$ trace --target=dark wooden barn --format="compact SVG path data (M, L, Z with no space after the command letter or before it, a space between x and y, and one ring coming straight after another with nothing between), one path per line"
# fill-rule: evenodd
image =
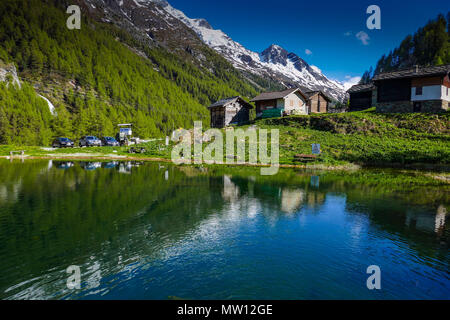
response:
M358 111L365 110L372 107L372 97L374 86L371 82L370 84L366 84L356 85L352 86L347 92L350 96L349 105L349 111Z
M240 97L238 96L220 100L208 107L210 112L211 118L211 128L222 128L228 126L232 124L242 124L248 122L250 119L250 109L254 109L252 105Z

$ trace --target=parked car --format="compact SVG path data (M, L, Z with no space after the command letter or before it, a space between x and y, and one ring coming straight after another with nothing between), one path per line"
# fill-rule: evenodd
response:
M102 163L102 168L108 169L112 169L117 167L119 164L119 162L117 161L110 161L112 162Z
M102 141L102 146L108 146L112 147L119 146L119 143L115 138L111 137L104 137L100 140Z
M82 147L88 147L101 146L101 140L94 136L84 136L80 139L79 144L79 146Z
M52 147L55 148L73 148L74 146L74 142L71 140L67 138L61 138L63 137L55 139L52 143Z
M84 169L84 170L91 171L95 170L102 167L102 163L100 162L80 162L80 167Z
M54 160L53 165L58 169L66 170L71 168L75 166L74 162L65 162L55 161Z

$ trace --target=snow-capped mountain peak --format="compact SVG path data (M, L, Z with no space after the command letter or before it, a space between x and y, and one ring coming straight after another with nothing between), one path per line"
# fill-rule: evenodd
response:
M198 36L199 40L217 52L230 62L236 69L276 81L287 87L302 87L312 91L320 90L337 100L344 100L346 93L342 84L327 78L318 67L312 67L295 53L289 52L277 44L273 44L261 53L254 52L235 41L222 31L215 29L204 19L192 19L188 17L181 11L173 7L166 0L83 0L95 8L101 3L105 11L112 10L116 15L121 14L133 27L142 31L148 39L153 40L156 36L160 42L170 46L181 41L186 48L190 48L190 43L195 43L195 39L187 31L193 32ZM113 19L114 15L108 15L107 21Z
M279 46L274 44L272 44L272 45L261 53L260 58L262 62L277 64L281 64L285 66L287 65L288 53L286 50Z
M226 34L222 31L213 29L209 23L203 19L192 19L188 17L181 11L174 8L165 1L164 10L187 25L190 28L196 32L203 42L218 52L233 64L236 68L260 75L269 77L291 87L300 86L313 91L317 90L321 90L336 100L343 100L346 96L344 88L340 83L330 80L322 73L318 67L312 68L309 64L294 53L290 53L279 45L273 44L260 54L252 51L246 48L239 43L234 41Z

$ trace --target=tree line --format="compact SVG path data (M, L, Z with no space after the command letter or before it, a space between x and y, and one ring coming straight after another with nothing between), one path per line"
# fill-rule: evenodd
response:
M397 48L382 56L377 63L375 69L371 68L363 74L360 84L365 84L371 81L374 75L384 72L394 71L413 67L414 65L427 66L433 66L450 64L450 12L445 16L441 13L436 19L432 20L426 25L413 34L406 37Z

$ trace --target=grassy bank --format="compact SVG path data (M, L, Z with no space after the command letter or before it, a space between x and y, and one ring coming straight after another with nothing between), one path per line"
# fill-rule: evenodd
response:
M436 168L442 171L448 171L450 167L450 113L438 114L378 114L373 111L351 113L304 116L297 116L259 120L249 125L240 128L245 129L255 127L261 129L278 129L280 133L280 164L285 165L303 165L311 167L333 167L370 166L431 169ZM147 150L142 154L129 154L127 147L112 148L108 147L97 148L53 149L38 147L0 146L0 156L8 156L11 150L24 150L27 156L42 157L78 157L82 158L91 157L121 157L170 159L173 144L166 148L163 140L155 140L141 145ZM311 143L321 143L322 155L318 160L307 164L298 163L294 162L294 154L311 154Z
M280 129L280 157L282 163L291 163L294 155L299 153L310 154L312 142L321 144L323 154L320 161L331 165L338 163L353 163L362 165L381 166L406 166L416 164L439 166L446 166L450 164L450 113L438 114L378 114L373 111L338 114L333 114L291 117L263 120L255 123L259 128Z

